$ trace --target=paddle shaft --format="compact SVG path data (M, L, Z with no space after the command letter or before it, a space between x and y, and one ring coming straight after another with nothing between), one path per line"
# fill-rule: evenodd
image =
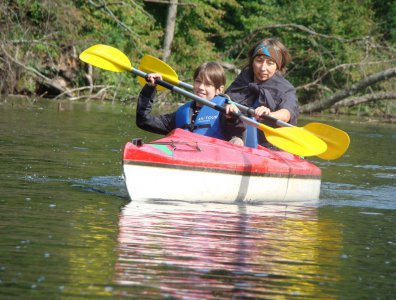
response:
M202 98L192 93L178 87L164 80L156 79L156 84L160 85L174 92L178 93L198 102L199 103L210 107L214 109L223 113L227 113L226 112L225 108L214 103L208 100ZM239 112L232 112L231 115L235 116L245 123L252 126L257 128L260 124L252 119L245 116ZM130 71L135 74L144 78L148 75L146 73L134 68Z
M292 127L294 126L290 124L281 120L275 118L268 115L263 115L259 117L268 121L268 122L271 126L284 127ZM232 103L236 105L236 106L241 112L246 114L249 116L253 116L256 114L255 113L254 109L235 102ZM191 90L193 89L193 86L187 83L180 81L179 81L177 85L184 88Z

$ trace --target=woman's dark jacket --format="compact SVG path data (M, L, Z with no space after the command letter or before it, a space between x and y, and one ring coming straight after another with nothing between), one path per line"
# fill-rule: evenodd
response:
M286 109L290 112L291 118L289 123L293 125L297 124L298 110L298 103L295 88L284 77L277 73L272 77L262 83L258 84L254 82L253 72L248 67L242 71L228 88L225 93L234 101L249 107L255 108L261 106L267 106L272 112L281 109Z
M289 123L296 126L298 114L298 102L295 89L284 77L277 73L269 79L259 84L254 82L253 72L249 68L245 68L237 77L231 85L227 88L226 93L231 99L233 101L252 108L256 108L260 106L266 106L273 112L282 109L287 109L290 113L291 118L290 118ZM275 148L267 142L261 130L258 135L258 141L263 146L275 149ZM272 125L264 120L259 120L266 124L271 126Z

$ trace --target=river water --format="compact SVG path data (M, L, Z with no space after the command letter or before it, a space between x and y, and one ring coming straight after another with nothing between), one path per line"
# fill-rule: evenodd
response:
M0 105L0 299L394 299L396 292L396 159L395 151L396 125L373 123L357 119L344 121L329 119L314 120L327 123L347 131L352 139L350 150L341 158L332 162L310 157L323 171L320 203L282 203L263 205L168 203L130 203L121 175L121 154L123 145L133 137L142 137L147 141L158 137L135 128L133 107L111 104L34 101L7 101L2 99ZM301 125L311 120L303 119Z

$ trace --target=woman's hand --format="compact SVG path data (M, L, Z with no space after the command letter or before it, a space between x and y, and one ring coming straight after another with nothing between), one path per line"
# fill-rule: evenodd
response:
M156 80L162 80L162 75L159 73L149 73L151 74L147 74L146 78L145 78L147 82L148 85L154 87L157 85L156 82Z
M269 108L264 106L260 106L255 109L255 118L258 119L263 115L270 115L271 112Z
M270 109L264 106L261 106L255 109L255 116L257 120L262 116L265 115L267 115L273 118L278 119L285 122L289 122L291 117L291 116L290 112L286 109L282 109L272 112L271 113Z

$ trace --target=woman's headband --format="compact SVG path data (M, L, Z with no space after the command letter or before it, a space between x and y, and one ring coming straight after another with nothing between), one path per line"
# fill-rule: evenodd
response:
M253 58L259 55L263 55L268 57L270 58L276 63L278 70L280 70L282 65L282 56L280 50L272 46L267 46L263 44L259 44L255 49L253 53Z

